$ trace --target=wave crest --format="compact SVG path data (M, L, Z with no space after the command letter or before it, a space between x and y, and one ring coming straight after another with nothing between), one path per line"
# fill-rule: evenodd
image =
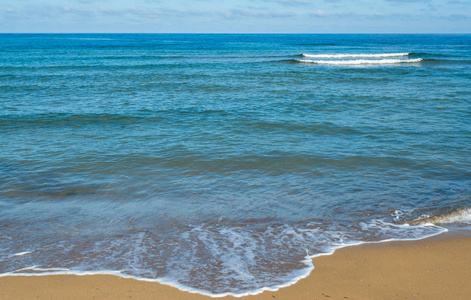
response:
M424 59L418 58L416 59L370 59L348 60L310 60L302 59L296 61L303 63L321 64L332 65L362 65L369 64L373 65L375 64L379 65L386 64L390 64L413 63L419 63Z
M412 53L408 52L405 52L401 53L390 53L368 54L304 54L303 52L302 57L313 58L375 58L396 57L402 57L407 56Z
M423 224L427 223L438 224L443 224L460 223L471 224L471 207L465 207L467 208L462 208L449 211L442 213L430 215L426 215L422 216L415 220L410 223L414 224Z

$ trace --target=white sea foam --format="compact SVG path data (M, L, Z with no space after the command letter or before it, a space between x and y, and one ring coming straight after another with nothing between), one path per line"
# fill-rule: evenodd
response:
M306 63L318 64L335 65L383 65L390 64L413 63L418 63L422 61L421 57L416 59L369 59L347 60L298 60L299 62Z
M390 53L368 54L302 54L303 57L314 58L335 58L339 59L344 58L375 58L396 57L400 57L407 56L411 53L407 52L403 52L405 53Z
M401 240L417 240L436 235L448 231L444 228L433 226L430 230L430 226L422 225L411 226L406 224L400 225L388 223L378 220L360 223L361 229L367 232L380 232L384 231L385 236L391 236L392 231L398 234L393 234L394 238L384 239L380 241L364 241L344 239L344 235L339 232L333 238L337 241L332 243L320 253L312 254L306 248L306 254L302 262L304 267L292 272L290 277L286 280L272 285L255 288L239 292L235 292L213 293L202 289L191 287L181 283L175 278L164 276L153 278L145 278L133 275L129 275L127 271L109 271L105 270L99 271L90 271L72 270L65 268L44 268L40 266L27 267L11 272L0 274L0 277L11 276L31 276L54 275L113 275L125 278L130 278L142 281L155 282L174 287L187 292L200 294L216 298L229 296L236 297L240 297L259 294L265 291L276 291L280 289L294 284L300 280L308 276L315 267L312 261L313 258L332 254L338 249L362 244L377 243ZM316 228L311 229L307 228L301 229L286 225L276 228L273 233L277 232L283 236L287 234L292 236L296 239L305 240L306 236L305 233L314 233L319 234L318 238L323 239L325 238L321 231ZM230 238L231 242L245 249L248 241L236 230L222 228L222 233L226 235ZM231 266L232 274L242 275L245 268L237 269L241 266ZM204 243L212 242L210 237L203 234L199 240ZM194 228L199 235L206 229L201 226ZM241 261L231 259L227 261L237 265ZM221 249L211 249L214 250L227 252L228 249ZM248 252L251 253L250 245ZM239 272L233 272L238 269Z
M471 208L463 208L458 210L454 210L446 213L433 215L425 215L419 218L411 223L418 224L447 224L458 223L471 224Z
M33 252L27 251L23 252L13 254L13 256L23 256L31 253Z
M61 272L66 271L70 271L70 269L64 268L42 268L39 266L30 266L32 267L28 267L17 270L13 273L34 272L38 272L42 274L46 273Z

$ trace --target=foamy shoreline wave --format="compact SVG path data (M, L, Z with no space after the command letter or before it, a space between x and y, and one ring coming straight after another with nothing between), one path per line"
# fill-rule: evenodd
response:
M471 224L471 207L464 207L466 208L461 208L448 211L443 213L439 213L430 215L424 215L412 221L411 224L424 224L428 223L440 225L441 224L462 223L467 224Z
M376 241L355 241L337 245L331 247L328 251L311 255L307 254L302 262L307 266L294 272L294 277L290 280L277 285L261 287L261 288L240 293L234 293L230 292L224 293L212 293L205 290L190 287L165 277L151 279L125 274L120 271L77 271L64 268L42 268L38 266L27 267L16 271L0 274L0 277L17 276L44 276L67 275L83 276L94 275L111 275L123 278L147 282L152 282L176 288L181 291L198 294L215 298L220 298L230 296L237 298L247 296L260 294L266 291L270 291L274 292L278 290L295 284L302 279L308 277L315 267L311 260L317 257L330 255L334 254L336 250L348 247L369 244L376 244L397 241L417 241L432 237L449 231L445 228L437 226L430 223L420 225L411 225L417 228L426 227L435 227L438 231L413 238L393 238ZM398 225L394 224L386 224L398 228L407 228L412 226L408 224ZM29 271L32 273L26 273L22 271Z

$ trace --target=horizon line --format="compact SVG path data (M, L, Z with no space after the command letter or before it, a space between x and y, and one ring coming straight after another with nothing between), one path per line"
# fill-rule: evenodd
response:
M288 33L272 33L260 32L246 33L242 32L238 33L230 33L220 32L216 33L206 32L0 32L0 34L194 34L217 35L221 34L230 35L259 35L263 34L268 35L308 35L339 34L346 35L344 34L358 35L367 34L372 35L376 34L377 35L453 35L470 35L471 32L467 33L452 33L454 32L442 33L437 32L435 33L418 32L410 33L371 33L367 32L355 33L344 32L340 33L298 33L294 32Z

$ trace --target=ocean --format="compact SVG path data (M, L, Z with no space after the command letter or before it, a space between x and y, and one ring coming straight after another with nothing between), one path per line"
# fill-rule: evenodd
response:
M311 258L349 245L390 240L419 239L446 231L450 227L471 227L471 35L365 35L114 34L0 34L0 276L32 276L50 274L112 274L167 284L184 290L213 296L253 294L289 285L312 272Z

